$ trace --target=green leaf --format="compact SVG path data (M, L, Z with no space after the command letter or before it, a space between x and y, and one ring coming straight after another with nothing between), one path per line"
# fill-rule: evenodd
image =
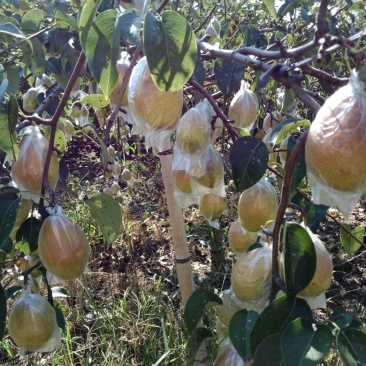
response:
M231 319L229 326L229 336L232 343L239 354L243 359L251 359L252 357L250 349L250 338L252 330L257 319L259 315L256 311L247 311L246 308L235 313Z
M307 230L297 223L289 222L284 230L286 235L283 251L284 259L284 269L285 275L286 293L296 294L306 287L311 281L315 273L316 265L316 251L312 240Z
M347 327L351 325L353 319L353 315L345 310L345 309L341 307L336 307L333 312L329 318L329 320L337 325L337 327L341 328L342 329Z
M230 162L233 173L233 180L237 191L240 192L254 185L262 178L266 171L269 155L268 149L264 143L252 136L243 136L236 140L230 150Z
M1 243L0 244L0 251L5 252L3 253L11 254L13 249L13 242L11 238L9 237L6 239Z
M102 152L101 161L103 168L106 169L108 162L108 152L106 147L102 139L100 138L96 129L95 126L94 126L90 124L87 124L83 126L82 130L84 131L88 131L92 132L97 139L101 148Z
M358 330L352 329L342 329L338 334L336 340L336 345L341 358L345 366L357 366L366 364L366 334Z
M239 85L243 77L244 69L245 71L245 66L241 63L236 62L231 60L223 59L217 59L214 64L214 71L217 82L217 86L224 95L232 95Z
M0 101L2 101L9 84L9 80L8 79L4 79L1 81L0 88Z
M8 192L0 192L0 246L2 246L4 242L6 242L13 229L16 219L17 211L20 205L21 199L14 193Z
M187 327L188 333L192 333L200 322L203 315L205 311L213 306L222 304L221 298L207 289L203 288L199 288L194 291L188 300L185 307L184 312L184 320Z
M43 19L45 15L44 11L40 9L32 9L25 13L22 19L22 23L21 24L22 30L26 33L33 33L39 30Z
M85 44L85 52L89 68L92 74L99 85L105 96L109 96L116 85L118 77L116 66L119 56L120 29L116 27L117 15L116 10L107 10L99 15L91 24Z
M141 16L133 12L126 12L119 16L119 20L118 22L121 32L121 36L128 42L136 46L141 46L141 38L140 34L141 26Z
M295 296L291 295L284 295L279 297L269 304L263 311L259 316L254 326L252 331L250 343L251 351L252 355L255 355L258 347L263 340L269 336L280 332L285 328L289 321L291 321L291 315L295 306L296 302ZM266 363L262 364L266 366Z
M51 288L53 298L58 297L69 297L69 293L68 292L65 288L57 286Z
M5 333L6 319L7 315L6 298L4 289L2 285L0 283L0 342L3 338Z
M79 33L79 28L76 20L71 16L64 12L60 10L57 10L55 14L55 20L58 21L62 21L68 24L72 29L78 33Z
M270 335L263 340L259 345L254 355L252 366L283 366L283 359L281 351L281 333L276 333Z
M15 94L18 90L21 77L23 70L20 66L16 65L12 65L12 66L9 65L5 67L6 72L8 81L9 81L9 84L6 90L8 94Z
M110 102L109 98L107 98L102 94L90 94L92 95L87 95L82 98L81 102L84 104L89 104L94 108L105 108Z
M319 324L321 325L317 325L317 329L315 332L311 341L310 348L306 355L301 365L302 366L314 366L318 365L322 362L329 352L332 346L333 339L334 337L329 327L323 324Z
M281 344L282 354L286 365L301 365L306 355L310 349L311 342L314 335L314 331L312 327L312 323L306 319L298 318L288 324L281 336Z
M39 39L37 38L33 38L30 40L30 44L22 43L20 46L22 50L23 60L24 65L29 68L33 75L34 76L41 78L45 71L46 61L45 62L44 48Z
M273 17L276 21L277 17L275 6L275 0L264 0L264 3L272 17Z
M42 223L40 220L34 217L30 217L26 219L17 231L16 236L16 246L25 253L29 254L33 252L38 249L38 239L39 233Z
M0 25L0 34L5 34L10 35L14 37L21 38L25 38L25 35L13 24L9 22L1 24Z
M200 327L195 329L191 335L188 341L188 347L190 351L190 358L188 362L187 361L186 366L192 366L197 365L197 360L195 360L198 350L199 350L202 343L212 338L213 334L208 328Z
M144 49L152 77L159 90L175 92L181 89L194 72L196 59L197 50L196 39L195 35L186 19L175 11L165 11L159 19L155 17L149 12L145 15L144 30Z
M349 232L352 232L358 240L362 243L363 241L363 237L365 232L365 228L362 226L357 226L353 231L349 224L344 223L342 227L341 225L340 232L340 238L342 245L348 254L351 255L357 251L361 246L362 245L353 238L346 232L345 228L349 230Z
M203 87L206 76L206 70L201 61L199 53L197 53L197 56L195 68L193 76L196 81L201 85L202 85Z
M17 145L17 135L15 129L16 125L18 121L18 107L17 102L14 96L11 93L7 102L0 104L0 148L4 151L13 159L17 159L19 149Z
M321 221L323 220L329 208L329 206L323 205L317 205L312 202L310 202L305 206L304 210L307 215L307 225L313 232L317 230Z
M90 28L93 21L98 8L102 0L84 0L81 6L81 10L78 14L77 22L80 31L79 32L80 41L85 52L85 47Z
M66 327L66 322L64 312L64 310L61 304L56 300L54 300L53 303L54 309L56 313L56 319L58 327L65 331Z
M288 135L301 133L302 130L310 127L311 123L309 120L304 120L297 118L290 118L283 121L276 126L272 131L270 137L270 142L272 147L281 143Z
M12 299L17 296L17 294L23 290L23 286L17 285L16 285L8 287L5 291L5 295L7 300Z
M302 181L305 177L307 172L306 171L305 153L305 149L302 149L298 158L296 162L294 170L292 175L291 186L291 194L294 194ZM287 161L292 151L298 143L298 141L292 134L289 138L287 148Z
M91 214L96 221L101 231L105 241L109 245L114 241L121 226L122 222L123 209L121 205L112 197L104 193L98 193L89 198L85 198L84 202L89 209Z

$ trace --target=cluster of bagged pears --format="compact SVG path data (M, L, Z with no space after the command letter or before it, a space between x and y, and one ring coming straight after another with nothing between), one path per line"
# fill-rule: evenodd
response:
M29 268L39 260L47 271L47 279L50 284L76 279L85 271L90 252L89 242L81 229L70 219L64 214L60 206L46 207L48 215L41 225L38 240L38 249L29 256L22 260L21 268L25 269ZM10 336L19 347L22 353L29 351L47 352L56 349L60 344L61 336L57 325L55 310L42 295L30 292L34 286L28 285L23 291L22 296L13 304L9 315L8 328ZM20 189L22 198L21 206L17 213L17 219L11 236L14 240L17 231L22 223L28 216L31 206L31 199L37 202L40 198L44 167L49 146L49 142L37 126L30 126L21 138L17 160L12 162L12 180L14 185ZM57 156L54 152L51 158L48 181L51 188L55 189L59 176L59 165ZM38 280L42 272L36 269L29 274L30 282Z
M146 58L142 57L134 68L121 105L127 110L126 121L133 125L133 133L145 136L146 148L152 147L156 153L171 148L170 137L176 131L173 163L175 196L181 208L197 202L203 215L214 225L226 206L223 161L213 144L222 127L222 121L216 118L212 106L205 99L181 116L183 101L183 91L171 92L160 91L153 82ZM364 154L355 154L355 151L364 151L366 112L364 84L354 74L349 84L330 97L318 113L311 127L306 145L306 158L309 180L315 203L335 204L347 213L356 200L366 189L366 180L360 172L366 169L355 170L348 162L356 157L358 166L363 167L366 160ZM277 215L278 201L276 190L265 178L241 193L238 204L238 219L231 224L229 231L229 245L237 257L231 276L231 289L222 293L223 305L218 307L217 331L224 341L215 365L229 365L228 359L237 357L228 339L228 325L233 314L240 309L262 311L267 304L271 285L272 250L271 245L261 231L263 227L269 227ZM52 275L55 281L75 279L84 272L90 252L88 241L80 228L64 215L60 207L48 208L49 215L42 225L39 237L38 255L52 282ZM9 317L9 334L23 351L48 351L54 349L60 338L54 310L42 295L32 294L26 287L22 297L13 304ZM36 200L41 192L43 169L49 145L48 140L37 127L32 127L21 139L18 159L12 163L12 181L23 193L24 199L30 198ZM240 89L230 104L229 115L234 127L250 131L258 116L259 104L256 95L250 91L248 84L242 81ZM309 300L322 295L330 286L333 266L330 256L320 239L308 230L315 246L317 259L316 271L311 282L299 295ZM117 85L110 98L111 104L115 103L129 64L127 54L122 54L117 66L119 77ZM48 180L52 189L57 185L59 166L55 152L52 156ZM41 90L39 85L24 95L24 109L32 113L37 106L30 98ZM271 113L264 118L263 128L266 137L279 119ZM352 203L344 203L349 198L338 200L342 193L348 193ZM258 241L260 246L248 252L249 246ZM114 152L110 148L108 152L110 162L114 161ZM335 162L332 155L341 152L339 161ZM74 110L80 119L87 112ZM283 277L283 258L281 254L280 262L282 269L279 274ZM286 154L281 154L281 163L285 165ZM287 150L284 141L279 150ZM96 111L101 122L104 116ZM337 167L329 169L336 162ZM350 179L341 179L346 175Z

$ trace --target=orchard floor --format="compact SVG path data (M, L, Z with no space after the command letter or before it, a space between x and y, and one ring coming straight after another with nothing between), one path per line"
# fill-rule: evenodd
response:
M40 355L29 355L20 361L16 355L16 349L8 342L14 353L14 359L10 362L9 352L0 349L0 364L34 365L184 365L187 361L187 339L174 264L174 255L168 214L158 158L149 153L144 155L125 155L123 165L132 171L134 182L132 186L120 182L121 196L117 198L124 207L124 231L108 249L93 222L87 216L87 212L83 205L64 193L58 194L67 214L79 223L90 239L92 250L88 273L84 274L80 281L69 282L64 285L71 297L58 299L66 312L67 330L64 334L62 352ZM332 255L334 264L334 278L331 288L327 291L328 307L327 311L316 311L319 318L327 317L338 305L344 307L362 323L362 329L366 331L366 245L350 257L340 245L339 228L337 221L349 223L353 228L359 225L365 226L366 204L360 202L347 222L338 217L335 221L328 219L321 224L318 233ZM228 189L228 207L221 219L221 226L225 256L224 268L219 272L211 272L210 230L196 206L184 210L187 237L191 254L195 285L199 287L206 287L220 291L230 287L230 272L233 256L228 248L227 233L229 225L237 216L235 208L239 197L230 183ZM97 178L102 175L93 144L87 147L76 139L65 156L70 170L70 187L79 194L82 188L90 193L103 188L104 183ZM336 354L332 354L323 365L336 366L342 365ZM213 341L209 348L212 363L218 345ZM215 320L213 314L204 321L213 328ZM116 361L111 355L117 353ZM108 323L105 329L103 323ZM98 343L103 343L102 349Z

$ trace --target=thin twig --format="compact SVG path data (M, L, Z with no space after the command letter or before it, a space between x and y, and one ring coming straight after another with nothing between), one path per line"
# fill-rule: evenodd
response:
M81 52L75 66L65 90L61 100L50 122L51 128L49 142L49 147L44 167L42 182L41 196L40 205L42 207L44 203L44 196L46 188L50 194L51 203L54 203L54 193L49 185L48 180L48 175L50 164L51 159L54 149L54 144L58 121L67 103L69 97L71 93L76 80L80 73L80 71L84 65L86 58L84 52Z
M301 152L305 145L306 140L308 133L308 128L299 136L297 145L292 150L287 161L285 173L283 179L280 204L278 209L273 231L272 260L272 287L270 297L269 296L270 302L274 300L278 291L278 287L275 280L279 275L279 269L278 258L280 238L280 232L283 221L284 214L289 204L289 199L291 191L291 184L294 170L296 166L296 163Z

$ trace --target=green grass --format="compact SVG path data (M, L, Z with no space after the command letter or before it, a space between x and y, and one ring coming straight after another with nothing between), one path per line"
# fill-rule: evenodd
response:
M109 299L93 301L87 288L79 283L68 289L71 297L76 299L76 304L68 305L68 301L61 301L66 314L67 325L63 335L62 347L54 352L43 356L38 354L28 355L22 361L17 358L12 362L6 362L10 365L42 365L53 366L60 365L64 366L87 365L109 366L120 365L128 366L137 365L185 365L187 357L187 340L181 313L177 313L177 304L174 304L166 292L160 280L154 278L146 289L139 289L138 295L130 286L121 294ZM9 358L15 357L17 352L7 336L3 341L3 349Z

